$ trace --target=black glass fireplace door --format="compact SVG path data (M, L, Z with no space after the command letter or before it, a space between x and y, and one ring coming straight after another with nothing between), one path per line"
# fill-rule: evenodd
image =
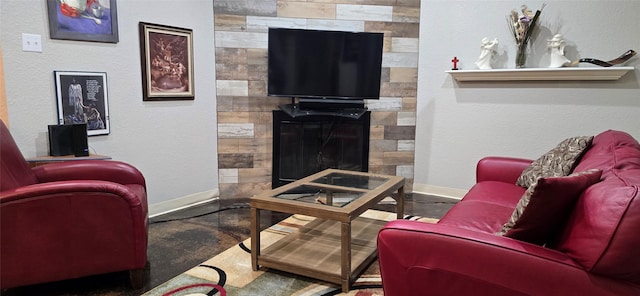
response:
M273 110L273 155L272 188L278 187L320 171L329 168L357 171L368 171L369 146L370 112L366 113L358 119L327 115L298 117L293 118L280 110Z

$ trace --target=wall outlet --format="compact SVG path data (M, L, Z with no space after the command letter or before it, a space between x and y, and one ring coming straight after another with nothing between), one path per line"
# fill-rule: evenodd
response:
M23 51L42 52L42 46L41 35L22 33L22 37Z

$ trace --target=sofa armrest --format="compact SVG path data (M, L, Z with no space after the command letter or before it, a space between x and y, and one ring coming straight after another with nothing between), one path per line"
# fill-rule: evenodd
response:
M526 168L534 161L529 159L509 157L490 156L482 158L477 164L476 169L476 182L489 181L500 181L515 184L518 178L525 168Z
M46 164L33 168L34 173L39 182L48 182L72 180L102 180L122 184L137 184L145 187L145 180L141 172L136 168L129 164L120 161L100 160L83 160L79 161L70 161Z
M413 221L397 220L388 223L378 234L378 250L380 267L385 295L411 295L417 291L429 291L429 295L612 295L630 291L609 279L590 274L566 255L558 251L500 236L443 225Z

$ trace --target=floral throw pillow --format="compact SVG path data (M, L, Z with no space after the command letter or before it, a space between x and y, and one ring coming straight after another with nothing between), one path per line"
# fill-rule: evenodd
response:
M497 234L540 245L544 245L563 225L582 192L593 184L599 182L602 172L598 168L572 174L568 176L558 177L541 178L528 189L521 198L508 221Z
M516 184L522 187L528 188L535 183L538 178L547 177L551 177L566 176L570 174L580 158L584 153L590 147L594 137L592 136L578 136L565 139L554 148L549 151L536 160L522 172L516 182Z

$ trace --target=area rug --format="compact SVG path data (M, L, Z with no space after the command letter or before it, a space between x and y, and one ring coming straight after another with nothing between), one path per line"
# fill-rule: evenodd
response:
M197 266L143 294L145 296L222 295L282 295L311 296L334 295L383 295L379 270L377 260L372 263L360 276L352 286L348 293L342 293L341 286L317 280L271 269L262 268L258 271L252 271L250 249L250 238ZM261 244L263 248L296 231L315 218L302 215L294 215L263 231L261 235ZM388 221L397 218L395 213L373 210L368 210L362 216L366 218ZM404 219L417 220L430 223L436 223L437 219L409 216Z

